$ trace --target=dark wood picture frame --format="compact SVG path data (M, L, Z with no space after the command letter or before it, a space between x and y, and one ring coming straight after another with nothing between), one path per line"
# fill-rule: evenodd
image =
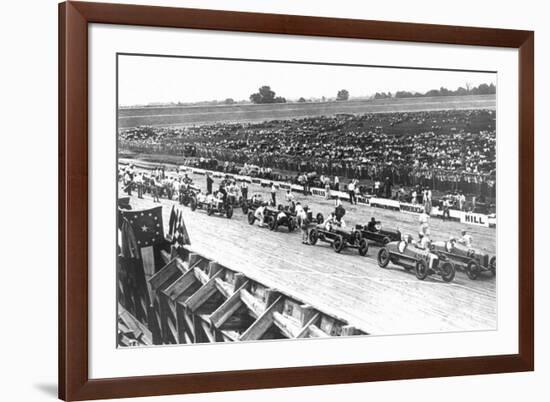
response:
M534 32L527 31L371 21L159 7L75 2L59 4L59 398L66 400L76 400L254 389L464 375L526 371L534 370L534 83ZM283 34L468 45L515 48L519 50L519 227L523 228L519 241L519 354L510 355L322 366L120 378L89 379L88 370L88 29L89 23L96 23Z

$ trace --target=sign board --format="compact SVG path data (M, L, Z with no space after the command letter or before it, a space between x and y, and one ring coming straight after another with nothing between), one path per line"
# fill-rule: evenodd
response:
M424 206L421 204L416 204L400 202L399 207L400 211L405 213L420 214L424 212Z
M463 223L480 226L489 227L489 219L487 215L483 214L464 212L461 216L461 220L460 218L461 223Z

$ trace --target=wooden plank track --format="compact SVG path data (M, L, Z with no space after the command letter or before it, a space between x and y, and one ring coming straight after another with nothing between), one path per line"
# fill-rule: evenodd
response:
M190 251L239 273L254 281L330 315L365 333L384 334L427 333L447 331L491 330L496 328L496 288L494 278L483 277L473 282L460 271L452 283L445 283L434 276L420 282L413 274L395 266L384 269L379 268L375 259L378 248L371 246L367 257L360 257L356 250L345 250L339 255L327 245L308 246L301 244L299 233L274 232L248 224L241 211L236 209L232 219L218 216L209 216L203 211L180 207L192 242ZM374 215L387 227L397 227L405 233L416 233L418 229L417 216L366 206L345 204L347 225L366 222ZM492 252L496 251L495 229L466 226L457 222L448 222L432 219L431 226L432 238L441 239L458 234L462 228L467 228L480 248ZM333 208L332 201L298 195L298 200L309 205L312 210L327 215ZM144 200L131 196L131 205L136 210L149 208L155 205L146 194ZM175 202L162 199L165 227L168 223L170 210ZM259 186L251 184L249 194L260 192L267 196L267 191ZM312 323L302 333L322 335ZM194 176L197 185L204 188L204 176ZM284 192L279 190L277 197L282 200ZM225 333L224 338L232 338Z

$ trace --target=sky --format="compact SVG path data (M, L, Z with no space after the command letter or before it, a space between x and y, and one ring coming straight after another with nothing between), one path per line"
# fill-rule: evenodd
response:
M340 89L347 89L352 97L370 96L377 92L394 92L399 91L424 92L442 87L453 90L468 83L474 86L484 83L496 85L496 73L487 73L370 67L333 66L286 63L200 59L119 55L119 106L143 105L151 103L190 102L221 100L232 98L237 101L245 100L261 86L268 85L275 91L277 96L282 96L289 100L296 100L301 97L308 98L335 97Z

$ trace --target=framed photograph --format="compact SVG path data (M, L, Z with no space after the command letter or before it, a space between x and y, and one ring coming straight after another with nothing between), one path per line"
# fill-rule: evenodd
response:
M59 5L59 394L65 400L113 398L525 371L534 369L533 186L534 32L525 31L126 5L66 2Z

